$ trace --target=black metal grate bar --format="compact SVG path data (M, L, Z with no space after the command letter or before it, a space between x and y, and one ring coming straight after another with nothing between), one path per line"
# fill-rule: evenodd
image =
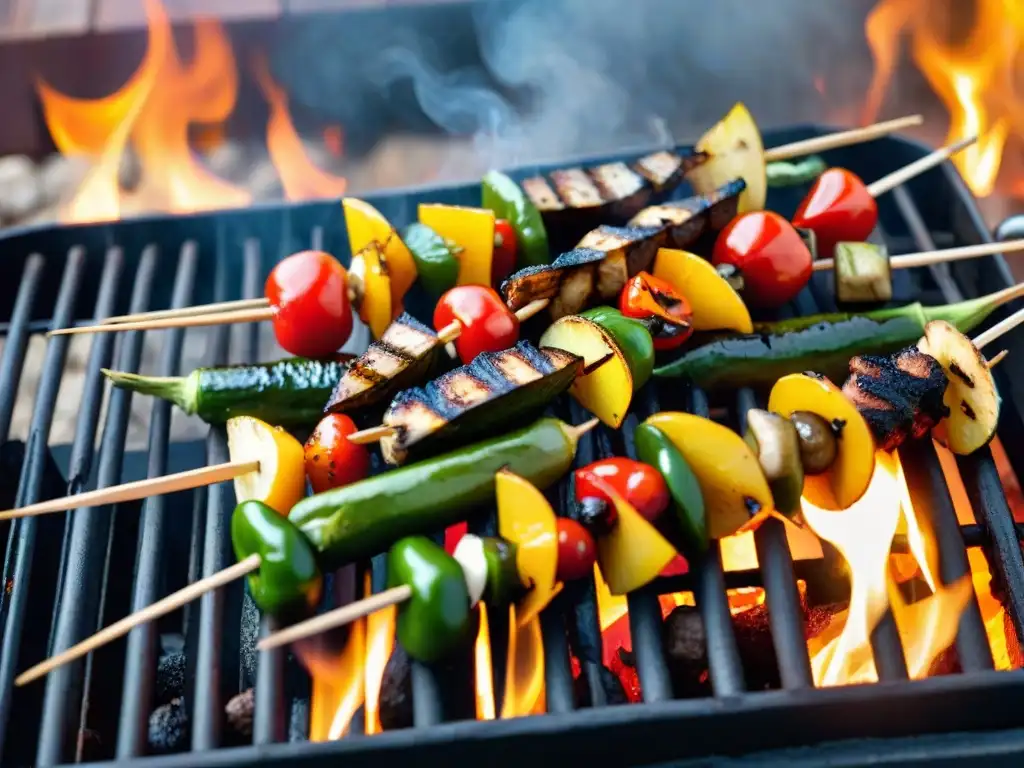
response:
M29 325L45 262L41 255L35 253L27 260L22 276L8 331L0 364L0 435L5 441L8 437L19 385L23 371L24 361L29 335Z
M4 566L4 582L13 584L6 610L3 644L0 654L0 757L6 746L14 692L13 683L27 650L41 658L40 649L29 649L22 643L38 521L30 517L15 520L11 526ZM68 337L55 337L48 341L26 447L25 461L17 493L17 506L34 503L39 498L46 460L47 443L66 359L69 341ZM76 300L85 270L85 252L76 247L68 255L54 314L53 328L64 328L73 321Z

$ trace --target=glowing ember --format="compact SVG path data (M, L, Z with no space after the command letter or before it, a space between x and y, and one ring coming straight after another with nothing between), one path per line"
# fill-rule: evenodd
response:
M899 59L900 38L907 36L913 59L951 115L948 143L977 134L979 141L953 158L975 194L984 197L993 191L1009 132L1024 136L1024 104L1020 91L1020 78L1016 76L1024 62L1024 5L1003 0L976 0L971 4L945 0L881 0L866 20L866 34L875 62L876 70L865 107L864 122L871 122L879 111Z

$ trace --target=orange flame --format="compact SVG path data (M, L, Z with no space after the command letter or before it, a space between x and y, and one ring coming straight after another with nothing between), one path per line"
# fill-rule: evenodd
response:
M546 712L544 677L544 658L539 616L535 616L521 627L517 627L515 605L509 605L509 634L505 680L502 704L499 717L504 719L542 713ZM493 682L493 672L489 624L486 606L481 603L479 629L474 648L476 713L479 720L494 720L497 712Z
M380 696L385 668L393 650L397 615L397 606L392 605L376 612L367 617L367 642L365 662L365 734L370 735L382 732L379 707ZM370 594L369 573L367 579L367 589L365 594Z
M948 143L974 135L980 136L978 142L955 156L953 160L976 195L987 196L993 191L1010 131L1024 132L1024 113L1016 73L1024 62L1024 5L1006 0L977 0L970 4L932 0L881 0L868 17L865 30L875 63L875 72L865 106L864 120L869 123L878 115L896 67L901 38L909 35L912 58L950 113Z
M307 156L300 137L296 131L289 112L287 95L272 78L265 57L255 57L253 68L255 76L271 110L267 128L267 146L272 161L279 174L287 199L294 200L339 197L345 193L347 185L346 179L329 174L316 167ZM334 138L339 155L341 152L341 135L339 127Z
M353 717L363 703L365 688L364 682L366 650L366 619L360 619L349 625L349 635L341 654L326 653L318 648L317 641L296 645L297 653L309 671L312 679L312 690L310 704L310 741L324 741L341 739L348 731Z

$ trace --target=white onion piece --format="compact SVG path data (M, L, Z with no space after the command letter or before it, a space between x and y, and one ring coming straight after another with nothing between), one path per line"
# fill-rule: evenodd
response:
M470 599L470 607L475 606L481 598L485 590L487 579L487 564L484 552L483 540L478 536L471 534L464 534L453 551L453 557L460 565L463 571Z

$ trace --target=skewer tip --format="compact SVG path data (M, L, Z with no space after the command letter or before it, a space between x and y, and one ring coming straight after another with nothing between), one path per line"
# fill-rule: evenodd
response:
M590 431L600 423L599 419L595 417L579 425L569 425L569 431L571 436L574 441L578 441L581 437Z
M976 133L975 135L962 139L947 147L947 151L949 154L953 154L977 142L979 137Z

